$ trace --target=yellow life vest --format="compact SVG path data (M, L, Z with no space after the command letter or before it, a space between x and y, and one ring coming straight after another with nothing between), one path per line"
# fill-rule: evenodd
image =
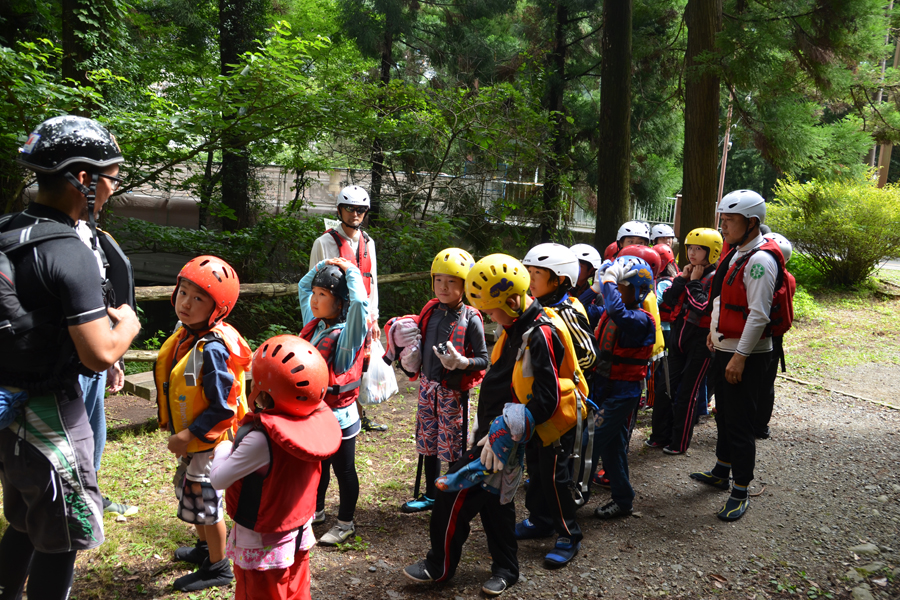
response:
M651 360L655 361L663 357L666 353L665 342L663 336L658 306L657 298L654 292L650 291L644 301L642 308L651 314L655 323L656 329L655 340L651 356Z
M192 335L182 327L166 340L160 349L154 371L157 390L159 425L176 433L188 428L200 414L210 406L205 395L202 380L202 350L211 335L223 340L230 354L226 364L234 380L227 403L234 412L233 416L218 423L208 432L207 437L215 440L211 443L197 437L189 443L187 452L199 452L213 448L221 441L232 438L240 421L248 411L246 396L246 373L249 369L252 353L250 347L237 330L227 323L219 323L189 349L179 347Z
M554 327L564 347L564 354L558 373L559 404L549 420L535 426L544 446L552 444L577 424L579 409L583 420L587 417L587 408L581 398L586 398L589 392L587 382L578 365L573 344L565 322L553 311L545 308L532 327L523 334L522 344L518 352L512 378L512 387L517 400L526 406L533 397L532 391L534 380L527 343L534 327L547 326L545 319ZM492 352L491 360L492 364L499 360L507 335L504 329ZM553 354L552 344L549 349Z

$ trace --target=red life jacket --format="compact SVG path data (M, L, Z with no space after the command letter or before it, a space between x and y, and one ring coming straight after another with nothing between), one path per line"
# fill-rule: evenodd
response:
M770 316L770 320L771 332L773 336L782 336L792 327L792 323L794 316L793 303L796 287L796 281L793 275L785 269L784 274L785 283L782 287L784 291L780 295L777 290L773 300L773 306Z
M483 322L483 318L479 310L464 304L460 311L458 320L451 330L449 341L458 349L463 349L462 355L470 358L474 356L474 351L470 345L466 343L465 336L470 320L476 318ZM478 371L463 371L461 381L457 387L462 391L468 391L482 382L486 370ZM418 317L418 327L424 337L428 323L435 309L440 302L438 299L431 299L423 308ZM449 371L443 368L441 385L448 389L457 389L456 385L448 384L448 378L458 371ZM414 382L418 377L418 373L409 379Z
M274 533L287 532L300 528L313 516L321 470L321 461L330 457L338 450L341 442L341 431L335 416L323 403L306 418L265 412L246 415L235 437L233 450L237 448L247 434L255 430L263 432L268 442L270 462L265 473L254 472L233 483L226 491L226 510L235 522L258 533Z
M363 281L367 296L371 296L371 283L373 277L371 259L368 252L368 243L370 238L364 231L360 231L360 236L356 256L352 252L350 245L333 227L325 232L331 235L335 242L338 248L340 256L358 267L363 277Z
M734 251L727 257L729 264L726 274L716 281L721 283L721 290L717 330L722 338L740 338L750 313L745 285L743 279L743 272L751 256L760 251L769 252L776 260L778 267L772 304L770 312L770 320L760 339L772 336L775 327L783 333L790 329L793 317L793 291L788 289L786 281L784 259L780 249L774 241L766 238L764 243L752 249L732 265ZM713 295L716 292L714 284Z
M711 307L701 314L695 309L689 310L684 307L687 297L687 290L685 289L679 299L673 313L677 317L683 317L684 321L692 324L698 327L708 329L711 323ZM716 270L712 270L699 281L709 297Z
M607 310L602 315L595 332L599 345L599 349L597 373L606 377L611 380L626 381L640 381L646 378L649 363L653 353L654 344L633 348L622 348L618 343L620 332L618 327L610 317ZM647 314L652 323L653 319L651 314L643 309L636 309Z
M334 328L327 331L319 341L314 344L328 365L329 369L329 385L324 400L329 407L333 409L343 408L349 406L358 398L362 375L365 356L364 347L359 350L351 367L341 374L335 374L333 362L335 350L341 332L341 328ZM320 319L312 319L300 332L300 337L311 342Z
M674 322L677 316L679 305L675 307L671 306L664 302L660 302L658 306L659 313L661 322ZM672 282L675 278L666 276L666 277L659 277L657 284L663 281L667 281Z

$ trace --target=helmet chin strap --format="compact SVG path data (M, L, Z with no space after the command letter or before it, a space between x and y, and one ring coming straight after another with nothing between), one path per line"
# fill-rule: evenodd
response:
M98 246L98 241L96 229L96 223L94 214L95 210L95 205L96 187L99 180L99 173L93 173L91 182L89 187L84 186L71 172L66 172L65 177L75 188L85 196L87 200L88 220L88 224L92 234L92 251L96 251Z
M749 225L741 239L737 245L737 248L741 248L746 242L750 234L754 229L759 229L760 221L757 217L757 224L750 227ZM749 217L748 221L756 217Z

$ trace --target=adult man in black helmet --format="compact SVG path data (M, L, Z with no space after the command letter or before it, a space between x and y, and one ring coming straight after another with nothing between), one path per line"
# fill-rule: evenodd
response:
M15 283L15 295L28 316L21 329L6 335L0 345L0 396L15 399L14 421L0 431L0 472L5 516L9 524L0 543L0 598L15 597L22 592L29 571L37 576L28 578L29 598L67 598L72 581L76 551L98 547L103 541L102 501L93 464L93 437L77 381L78 372L106 370L123 355L141 327L130 305L106 308L95 257L74 231L76 220L85 219L93 226L95 214L118 186L118 165L124 160L110 132L91 119L66 116L53 118L39 125L20 152L19 164L37 173L38 197L23 212L0 219L0 240L10 268L4 274Z

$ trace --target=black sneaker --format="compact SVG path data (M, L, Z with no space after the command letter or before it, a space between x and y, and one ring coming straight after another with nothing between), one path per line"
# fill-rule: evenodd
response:
M644 443L646 447L654 449L658 449L667 446L667 444L663 442L653 441L651 439L647 439Z
M729 478L724 476L724 478L715 476L710 472L696 472L689 475L690 478L721 490L729 490L730 488Z
M494 575L483 585L482 590L487 596L498 596L504 592L510 584L502 577Z
M611 501L604 506L598 507L595 511L595 516L600 519L606 520L628 516L632 514L633 509L622 509L615 501Z
M771 435L770 429L767 425L766 427L759 431L754 434L757 439L769 439Z
M175 580L173 584L174 588L179 591L196 591L216 586L223 586L228 585L232 582L234 578L229 559L225 558L217 563L211 564L208 557L197 571L181 577Z
M402 572L409 579L418 583L425 583L435 581L426 568L426 562L423 560L420 561L412 565L405 567Z
M388 430L388 426L385 424L380 424L375 421L370 419L364 414L361 419L361 426L364 431L369 432L383 432Z
M736 498L732 496L726 502L722 509L718 510L717 517L722 520L730 522L732 521L736 521L742 517L747 510L749 506L748 498Z
M669 447L671 446L667 446L662 449L664 454L671 455L682 455L686 452L683 450L679 450L675 448Z
M194 546L184 547L177 548L174 554L175 559L179 561L192 563L198 565L202 565L204 561L209 559L209 551L207 542L198 540Z

